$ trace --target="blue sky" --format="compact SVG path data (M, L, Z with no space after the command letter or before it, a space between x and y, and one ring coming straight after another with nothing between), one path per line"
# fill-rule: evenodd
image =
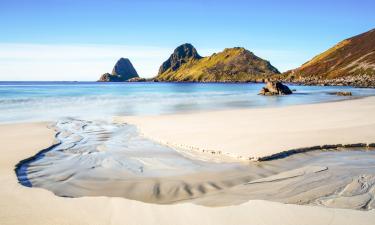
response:
M229 1L194 0L186 1L158 0L122 1L118 0L98 1L59 0L41 1L37 0L29 1L0 0L0 80L95 80L101 73L109 72L118 57L129 57L142 77L150 77L156 74L159 66L169 55L177 45L187 42L192 43L202 55L208 55L228 47L241 46L268 60L283 72L298 66L341 40L366 31L375 28L375 1L366 0L348 1L287 1L250 1L235 0ZM51 75L51 70L57 71Z

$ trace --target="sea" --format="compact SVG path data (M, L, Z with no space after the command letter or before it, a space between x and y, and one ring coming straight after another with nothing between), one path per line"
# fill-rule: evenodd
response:
M261 96L257 94L264 85L263 83L172 83L154 82L120 83L78 82L6 82L2 81L0 85L0 123L7 123L37 121L53 121L65 118L73 118L89 120L110 120L113 116L134 115L153 115L182 113L198 111L221 110L246 108L275 107L345 100L353 98L375 95L375 89L335 86L310 86L288 85L295 93L287 96ZM337 96L329 93L339 91L351 91L354 96Z

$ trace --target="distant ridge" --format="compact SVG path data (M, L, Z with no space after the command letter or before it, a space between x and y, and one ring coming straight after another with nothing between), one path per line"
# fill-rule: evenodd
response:
M239 82L254 81L270 77L275 74L281 73L267 61L260 58L244 48L239 47L231 48L227 48L223 51L212 55L208 57L201 57L195 48L190 44L186 43L176 48L172 54L160 67L159 72L155 79L157 81L181 81L204 82Z
M284 80L309 84L334 85L349 85L367 87L375 87L375 28L369 31L342 41L326 51L318 55L298 68L288 71L284 73Z

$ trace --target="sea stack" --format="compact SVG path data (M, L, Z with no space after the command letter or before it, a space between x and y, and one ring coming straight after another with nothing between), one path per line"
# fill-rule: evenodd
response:
M132 64L128 58L120 58L116 63L113 69L111 74L107 73L103 74L98 81L105 82L121 82L126 81L133 78L139 78L138 74Z

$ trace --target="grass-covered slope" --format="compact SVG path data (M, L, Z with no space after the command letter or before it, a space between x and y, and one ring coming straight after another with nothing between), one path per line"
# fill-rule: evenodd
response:
M340 82L347 85L371 86L369 84L375 81L375 29L369 31L345 40L341 42L324 52L318 55L298 68L285 73L286 78L297 81L308 81L317 83L322 82L325 80L329 80L333 82Z
M253 81L267 78L275 74L279 74L279 71L269 63L269 62L258 57L251 52L243 48L235 47L237 48L227 48L222 52L214 54L208 57L196 57L184 58L177 68L173 67L165 68L163 65L169 64L168 60L164 63L159 71L159 73L155 79L159 81L183 81L206 82L238 82ZM171 58L176 58L172 53Z

